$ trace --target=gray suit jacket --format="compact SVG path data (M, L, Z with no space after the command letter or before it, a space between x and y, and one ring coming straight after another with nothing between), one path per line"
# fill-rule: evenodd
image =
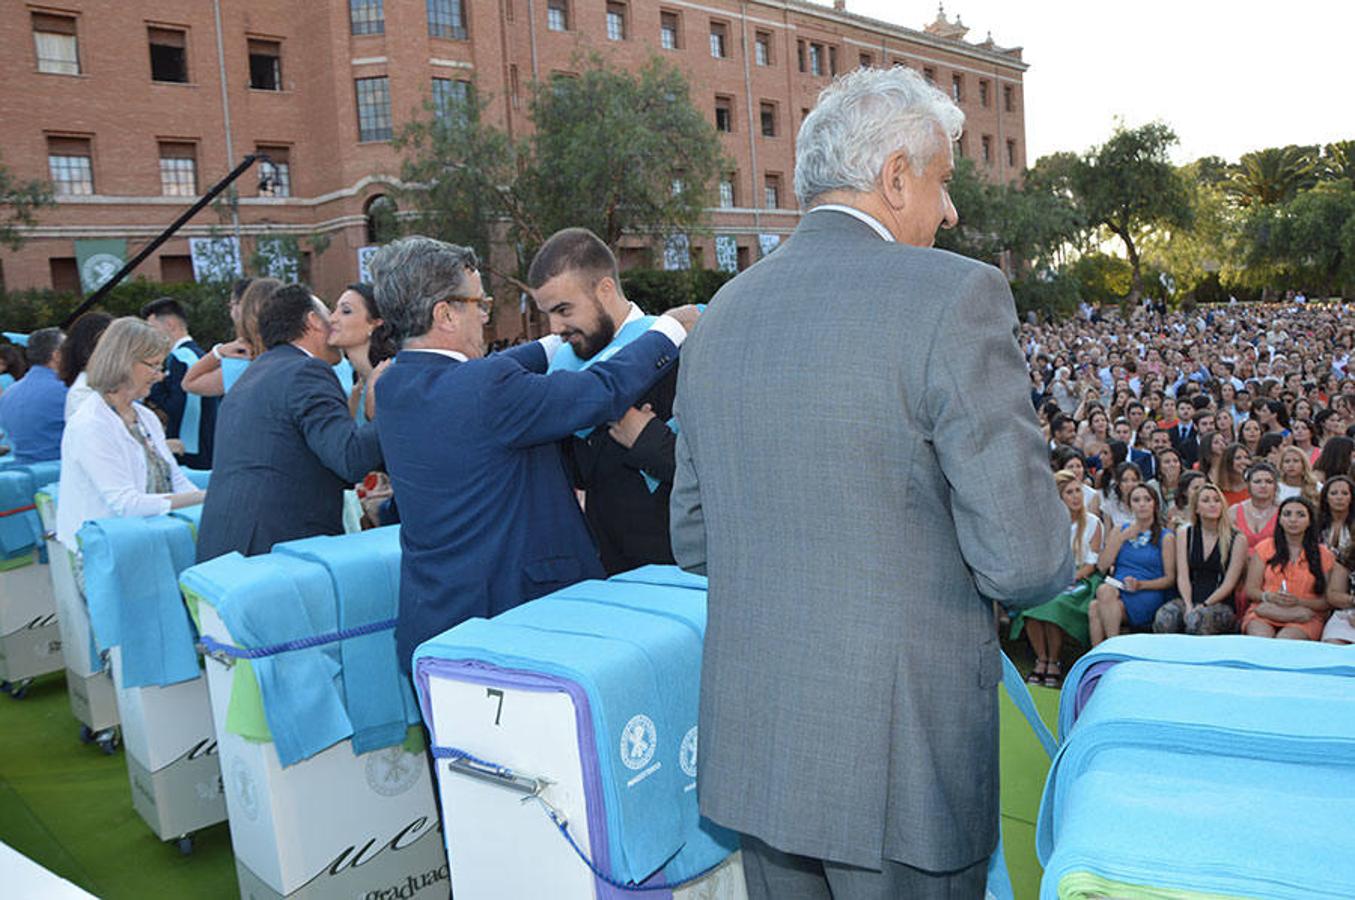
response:
M849 214L825 210L808 213L788 243L722 288L684 346L677 399L680 426L671 516L674 556L684 568L709 575L709 613L702 672L700 720L700 806L706 817L786 851L876 869L886 859L933 871L955 870L988 857L996 844L998 816L997 685L1002 667L989 597L1018 608L1043 602L1068 585L1073 571L1066 523L1029 399L1013 301L999 270L953 254L890 243Z

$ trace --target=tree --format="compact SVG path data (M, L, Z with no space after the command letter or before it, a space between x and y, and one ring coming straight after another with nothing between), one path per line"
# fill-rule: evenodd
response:
M1320 164L1320 171L1321 177L1327 180L1337 180L1344 179L1355 182L1355 139L1327 144L1323 149Z
M1247 242L1247 264L1263 277L1289 287L1322 292L1327 297L1346 286L1355 285L1355 186L1343 180L1319 185L1297 194L1289 203L1260 206L1251 211L1244 225Z
M1283 148L1269 148L1244 154L1227 184L1228 193L1238 205L1245 208L1257 205L1267 205L1287 202L1317 181L1317 165L1315 148L1291 145Z
M0 163L0 244L16 251L22 245L23 239L19 231L19 227L30 227L36 224L36 211L54 205L51 187L48 182L34 180L23 182L15 179L4 165Z
M533 251L553 232L567 226L587 226L615 249L624 234L638 232L664 233L698 231L713 197L713 180L731 166L723 157L716 131L691 103L685 78L674 66L654 58L637 72L616 70L594 55L578 77L558 77L534 87L529 111L535 130L530 137L516 141L485 121L485 104L473 92L466 102L441 110L428 105L429 117L405 127L396 144L406 152L401 179L416 186L405 193L422 231L486 250L495 240L504 239L516 252L518 273L524 271Z
M1225 186L1229 175L1229 167L1217 157L1205 157L1180 168L1179 173L1187 191L1192 212L1191 227L1182 229L1158 228L1146 235L1141 247L1145 262L1167 272L1176 280L1179 291L1184 295L1194 295L1204 284L1217 293L1221 279L1239 278L1240 228L1238 209L1229 201Z
M1070 187L1086 222L1104 229L1123 243L1131 271L1131 289L1127 299L1134 304L1143 294L1143 283L1139 244L1148 231L1155 228L1188 228L1192 222L1190 200L1183 181L1167 157L1167 150L1178 142L1175 133L1164 123L1152 123L1133 129L1119 127L1105 144L1094 148L1080 158L1069 174Z

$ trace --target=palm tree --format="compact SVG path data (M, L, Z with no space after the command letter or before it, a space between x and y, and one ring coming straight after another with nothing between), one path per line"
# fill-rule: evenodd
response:
M1324 147L1321 161L1322 167L1322 178L1330 180L1348 179L1355 183L1355 140L1347 140L1328 144Z
M1291 199L1300 191L1312 185L1318 176L1314 148L1291 146L1280 148L1269 148L1244 154L1226 185L1227 191L1237 204L1244 207L1282 203Z

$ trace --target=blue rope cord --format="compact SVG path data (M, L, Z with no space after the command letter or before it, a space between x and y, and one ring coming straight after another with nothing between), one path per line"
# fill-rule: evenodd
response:
M201 636L200 643L207 654L219 654L238 659L257 659L288 652L311 648L393 629L396 625L395 618L329 633L302 638L257 648L242 648L221 643L208 636Z
M540 806L578 857L588 868L596 878L619 890L636 893L644 892L673 891L703 879L723 865L724 861L682 881L659 885L637 885L617 880L604 873L578 845L568 830L567 822L556 811L537 796ZM488 769L505 778L517 776L512 769L480 758L457 748L432 746L432 753L435 758L456 760L462 759Z

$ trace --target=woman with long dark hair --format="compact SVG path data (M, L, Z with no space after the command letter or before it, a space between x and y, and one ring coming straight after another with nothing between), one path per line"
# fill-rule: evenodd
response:
M361 423L371 420L375 414L375 403L372 389L386 361L394 357L397 349L378 310L372 286L364 283L349 284L339 297L330 316L331 334L330 345L342 350L352 366L355 377L349 400L350 413Z
M1336 561L1331 550L1321 544L1317 516L1310 503L1302 497L1292 497L1280 505L1279 524L1273 537L1258 544L1254 550L1248 568L1246 591L1251 604L1241 622L1243 633L1253 636L1317 641L1321 638L1330 607L1326 599L1327 579Z
M1326 591L1326 600L1333 610L1323 630L1322 642L1348 645L1355 644L1355 596L1351 592L1351 572L1355 570L1355 544L1347 543L1336 555Z
M1327 438L1313 467L1316 476L1322 483L1336 475L1352 475L1352 456L1355 456L1355 441L1343 434Z
M1335 552L1339 553L1352 539L1352 520L1351 511L1352 501L1355 497L1355 479L1345 475L1336 475L1324 484L1319 497L1318 518L1322 542Z
M1253 418L1244 421L1238 428L1238 441L1246 447L1253 459L1261 457L1260 442L1265 430L1259 421Z
M1130 491L1143 482L1142 473L1135 463L1120 461L1113 471L1113 478L1104 480L1102 488L1101 517L1107 529L1107 535L1133 521L1133 514L1129 507L1128 500Z
M1210 481L1220 487L1227 501L1231 505L1241 502L1249 497L1245 474L1253 462L1253 456L1242 443L1235 443L1227 446L1207 473Z
M1176 581L1176 562L1175 539L1172 533L1163 527L1159 499L1155 490L1140 483L1127 494L1134 519L1129 524L1111 531L1098 560L1099 572L1108 573L1113 569L1114 578L1109 578L1098 587L1088 609L1090 639L1093 646L1119 634L1124 624L1141 627L1151 622Z
M68 388L65 404L65 418L69 421L74 413L86 399L97 394L87 386L86 368L100 338L113 320L112 316L102 312L87 312L79 317L71 326L63 343L58 375Z

